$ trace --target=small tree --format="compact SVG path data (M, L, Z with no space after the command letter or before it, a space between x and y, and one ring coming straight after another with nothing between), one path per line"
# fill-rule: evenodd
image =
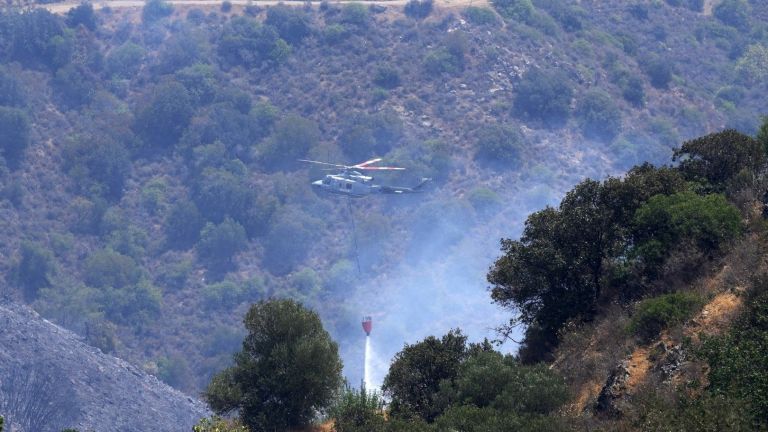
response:
M427 17L432 12L433 6L433 0L411 0L404 6L404 11L405 15L415 19L423 19Z
M318 315L292 300L270 300L253 304L243 320L248 333L243 343L242 350L234 356L235 365L215 375L203 395L214 411L221 414L237 410L244 425L253 431L273 431L299 428L308 425L317 412L329 406L342 381L341 371L342 365L338 352L338 346L324 329Z
M611 141L621 131L621 113L611 98L611 96L604 92L599 90L590 90L579 102L576 109L576 113L580 122L582 131L587 138L598 139L604 141Z
M26 242L22 244L20 253L21 257L14 271L16 280L22 289L25 296L30 301L35 299L39 290L50 285L50 277L55 270L55 266L54 259L51 253L38 244Z
M77 27L78 25L82 25L93 32L97 26L97 18L91 3L86 1L74 8L70 9L67 13L66 23L70 27Z
M173 12L173 6L170 4L162 0L148 0L143 7L142 12L142 20L145 25L149 24L171 15Z
M175 144L191 120L193 113L193 102L184 86L176 82L166 82L156 87L149 102L138 112L134 127L147 143L159 147L169 147Z
M27 115L20 109L5 107L0 106L0 138L0 152L10 163L15 164L17 163L29 143L30 127Z
M518 163L524 140L520 132L511 126L507 125L491 125L483 127L478 133L477 150L474 159L490 164L502 167L511 168L515 167Z
M517 89L517 95L514 102L514 110L516 114L532 120L537 120L551 127L563 124L568 117L573 90L569 80L561 71L547 71L536 68L532 68L525 73Z
M209 223L202 229L198 246L198 250L201 257L210 263L214 270L224 269L231 264L232 257L238 252L244 249L247 244L247 240L245 230L240 224L228 217L220 224L216 225Z
M390 412L395 417L407 418L415 416L430 422L441 414L442 407L435 401L443 380L453 380L457 376L460 364L468 357L467 337L458 330L452 330L440 339L431 336L413 345L406 345L394 358L382 387L384 391L391 399Z

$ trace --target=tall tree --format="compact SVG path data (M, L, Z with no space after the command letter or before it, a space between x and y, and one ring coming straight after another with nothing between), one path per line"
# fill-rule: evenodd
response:
M243 320L248 333L243 343L242 350L234 356L235 365L215 375L203 395L215 411L221 414L237 410L244 425L253 431L281 431L306 426L317 412L329 406L342 381L341 371L342 365L338 352L338 346L324 329L318 315L292 300L270 300L253 304Z

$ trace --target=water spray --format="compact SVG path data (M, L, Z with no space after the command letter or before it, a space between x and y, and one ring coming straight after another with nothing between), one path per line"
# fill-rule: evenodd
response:
M362 326L366 334L365 340L364 361L364 369L362 387L364 389L371 386L372 382L371 375L372 371L371 369L372 353L370 339L370 335L372 328L372 318L369 316L365 316L362 322Z

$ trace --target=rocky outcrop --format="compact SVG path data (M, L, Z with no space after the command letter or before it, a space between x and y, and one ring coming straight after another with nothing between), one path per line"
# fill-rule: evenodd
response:
M83 343L79 336L42 318L28 307L3 301L0 305L0 411L13 431L34 432L59 432L64 428L75 428L81 431L110 432L182 431L189 432L198 419L210 414L203 403L170 387L123 360L113 357Z

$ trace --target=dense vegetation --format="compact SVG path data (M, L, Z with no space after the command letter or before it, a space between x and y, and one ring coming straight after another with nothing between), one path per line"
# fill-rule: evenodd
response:
M696 13L702 8L694 1L623 4L599 9L586 2L506 0L447 13L427 1L410 2L406 15L393 17L361 4L260 8L255 6L216 11L174 8L160 0L148 2L140 17L119 9L96 11L86 3L59 17L43 10L4 9L0 16L0 184L0 264L9 294L28 302L49 318L84 335L90 344L128 358L180 389L197 392L215 372L228 368L243 336L239 321L249 304L271 297L292 297L317 310L340 342L358 313L347 301L357 286L345 206L312 193L306 183L323 173L300 170L294 159L308 157L347 163L378 155L408 167L413 176L436 178L436 190L419 201L374 200L353 210L365 220L357 227L361 241L360 266L368 277L387 273L408 256L427 266L421 235L436 234L434 257L456 245L461 237L448 215L467 231L494 216L516 220L501 207L540 208L581 178L622 169L644 159L666 162L672 147L682 143L677 168L638 165L622 178L582 181L558 206L531 215L520 241L505 240L501 259L490 276L497 303L519 309L528 334L520 357L462 352L443 375L433 376L418 404L391 387L396 421L455 427L472 415L491 428L541 421L563 401L556 379L527 362L550 358L565 326L598 318L604 305L669 294L662 280L672 274L690 279L696 266L718 257L744 230L745 190L755 185L768 135L756 116L765 110L765 5L760 2L722 2L711 17ZM545 380L553 395L544 407L511 406L504 392L518 392L519 376ZM497 393L477 396L464 379L487 363L500 373ZM685 139L725 126L731 129L692 140ZM676 311L648 333L678 320ZM631 22L639 31L631 34L621 22ZM408 183L408 177L382 180Z

